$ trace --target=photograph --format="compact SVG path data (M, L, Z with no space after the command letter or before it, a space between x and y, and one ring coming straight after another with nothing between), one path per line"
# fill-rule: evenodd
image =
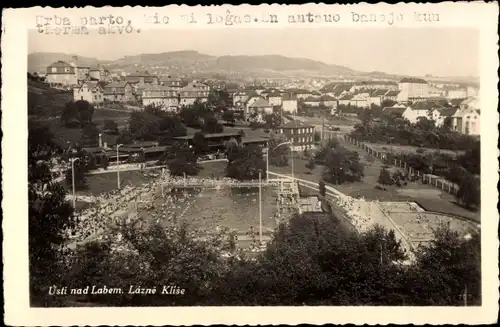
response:
M33 29L28 32L27 83L28 101L29 283L30 307L217 306L481 306L481 110L479 70L479 30L471 28L388 28L376 29L237 29L149 29L135 35L49 35Z

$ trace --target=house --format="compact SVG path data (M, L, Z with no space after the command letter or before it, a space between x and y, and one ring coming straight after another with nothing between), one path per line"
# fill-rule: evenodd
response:
M301 102L304 104L309 106L316 107L320 106L321 102L321 97L316 97L310 96L306 98Z
M249 108L249 106L253 104L255 102L260 99L262 99L262 97L255 92L252 91L248 96L247 100L243 103L243 109L247 115L248 114L250 113Z
M427 98L429 94L429 86L428 82L423 79L419 78L415 78L409 77L411 78L404 78L398 82L398 88L401 92L402 101L409 101L411 100Z
M471 108L480 110L480 98L477 96L473 97L471 97L466 99L462 101L460 101L459 106L461 110L465 110Z
M381 105L384 100L384 95L390 91L386 89L372 89L369 94L369 100L368 98L369 105L372 105L381 106Z
M292 151L302 151L308 149L312 149L315 147L314 140L314 126L304 123L300 121L295 120L289 122L285 124L280 125L276 130L277 133L282 134L292 143L290 147L291 147Z
M378 90L376 89L385 90L395 90L399 89L397 83L390 81L362 81L354 84L352 91L356 91L361 89Z
M110 72L101 65L99 65L88 69L88 78L95 81L110 81L112 78Z
M457 108L443 108L439 109L433 109L431 113L431 118L435 121L435 125L438 127L443 126L444 122L447 117L451 118L452 125L452 129L454 129L457 124L456 119L457 118L459 113L459 109Z
M204 102L208 101L209 90L209 86L203 83L195 81L190 82L184 87L178 91L180 96L180 100L179 104L182 106L186 106L194 104L197 101Z
M46 70L46 81L51 84L61 84L65 85L70 86L78 85L77 72L77 68L73 65L67 62L63 61L58 61L49 65Z
M249 96L249 93L244 91L238 91L233 94L233 105L234 107L238 107L239 105L244 104L247 100Z
M401 92L400 90L389 90L384 94L382 98L382 102L388 100L398 102L402 101L402 100L398 98L398 97Z
M283 112L296 113L297 113L298 107L298 101L296 95L295 95L291 93L284 93L282 97L282 108Z
M159 77L151 74L147 71L144 72L138 72L130 74L126 76L125 77L125 81L126 81L131 85L138 84L136 83L143 84L152 84L156 85L159 84Z
M86 81L73 88L73 97L74 101L83 100L93 104L101 104L104 100L104 90L102 86L98 82L92 81Z
M403 113L403 117L409 121L414 124L424 117L428 119L432 119L436 120L436 126L437 124L437 120L440 115L439 109L445 109L445 107L440 104L436 102L430 101L419 101L407 107L407 110Z
M457 113L452 124L454 130L467 135L480 136L480 109L468 108L467 109L461 110Z
M178 90L186 86L186 83L181 80L182 79L176 78L175 78L169 75L169 76L162 77L159 79L159 83L161 86L165 86L170 88L172 89L176 89Z
M165 111L177 111L180 104L180 98L179 91L175 89L171 88L167 86L160 86L151 85L145 89L142 93L142 102L143 106L152 105L150 104L161 106L163 107Z
M349 106L351 105L351 101L353 97L352 95L345 95L341 97L340 97L338 101L339 106L340 105Z
M300 100L305 99L312 96L312 92L308 90L302 89L298 89L294 91L296 92L295 93L298 100Z
M282 104L282 95L279 93L275 91L275 92L268 94L267 99L268 102L273 106L281 106Z
M390 107L384 107L382 110L383 113L391 116L398 117L403 117L403 113L407 110L407 107L402 105L394 104L396 105L394 105Z
M321 104L326 107L333 108L331 109L337 108L338 104L338 101L333 97L328 95L324 95L319 98Z
M350 100L350 105L353 106L363 108L369 108L370 106L370 91L368 90L362 89L364 90L359 90L354 94Z
M262 98L260 98L255 101L253 101L249 106L248 104L248 108L247 112L249 113L256 112L261 113L272 114L273 112L273 106L266 100Z
M84 81L88 80L90 71L90 67L83 64L69 63L72 64L75 68L77 81Z
M467 98L467 89L463 88L458 88L456 89L450 89L446 91L446 98L451 99L463 99Z
M108 101L116 101L123 102L134 101L135 99L132 86L126 81L119 82L115 82L108 84L104 86L104 99Z

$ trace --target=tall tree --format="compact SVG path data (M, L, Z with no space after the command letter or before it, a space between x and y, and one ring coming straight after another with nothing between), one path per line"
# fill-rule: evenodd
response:
M288 141L284 134L280 134L272 131L269 136L268 149L268 156L269 164L280 167L283 166L287 166L288 164L290 153L290 148L288 144L283 144Z
M233 178L241 180L248 180L257 179L260 171L263 177L266 171L266 165L263 158L262 149L256 145L251 144L246 146L234 148L230 160L229 158L226 170L227 172L227 176Z
M83 100L74 101L68 102L62 112L61 119L66 126L76 119L79 123L81 127L92 122L92 118L94 113L94 106L87 101Z

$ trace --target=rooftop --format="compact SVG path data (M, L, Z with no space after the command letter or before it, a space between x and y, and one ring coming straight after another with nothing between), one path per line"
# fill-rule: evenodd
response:
M404 78L398 83L405 83L422 84L428 84L428 82L421 78L407 77L405 78Z
M271 106L268 101L262 98L258 99L248 107L252 108L258 108L269 107Z

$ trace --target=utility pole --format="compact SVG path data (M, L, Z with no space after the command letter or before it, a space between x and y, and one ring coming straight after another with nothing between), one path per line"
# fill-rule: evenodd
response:
M383 249L382 248L382 244L380 244L380 265L384 264L383 263L383 257L382 253Z
M322 142L324 141L324 137L325 121L325 117L323 117L322 120L322 129L321 140Z
M468 297L467 290L467 285L465 285L464 294L463 293L464 302L464 306L467 306L467 295Z
M261 173L259 170L259 242L261 246L262 244L262 203L262 184Z

